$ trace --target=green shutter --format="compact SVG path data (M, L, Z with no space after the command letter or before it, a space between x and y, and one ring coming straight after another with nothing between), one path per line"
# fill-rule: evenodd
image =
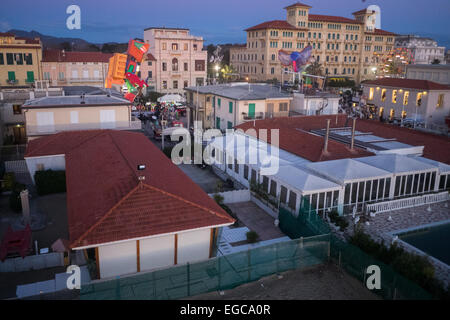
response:
M255 104L253 103L254 104L249 104L249 110L248 115L250 118L254 118L255 114Z
M233 113L233 103L231 102L229 102L229 113Z
M217 102L217 103L220 108L221 104L221 99L219 98L218 97Z
M228 121L227 123L227 127L228 129L232 129L232 126L233 128L232 122Z
M218 117L216 117L216 128L219 129L220 129L220 118Z
M8 80L12 81L15 80L15 72L13 71L8 71Z
M34 82L34 72L32 71L27 71L27 82Z

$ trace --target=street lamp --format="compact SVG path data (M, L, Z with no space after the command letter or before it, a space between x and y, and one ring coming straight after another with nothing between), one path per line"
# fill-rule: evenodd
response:
M220 67L217 63L214 68L215 68L216 72L216 80L219 76L219 71Z

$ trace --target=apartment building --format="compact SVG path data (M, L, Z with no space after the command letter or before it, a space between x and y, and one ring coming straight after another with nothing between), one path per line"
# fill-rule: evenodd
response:
M265 84L231 83L232 84L211 85L199 87L191 87L185 88L187 96L188 105L193 108L193 116L191 120L202 121L203 128L230 129L244 122L260 119L289 116L292 97L288 92L280 92L278 88Z
M48 96L27 101L22 107L25 113L26 129L28 140L32 140L39 137L65 131L80 131L98 129L133 130L141 130L141 122L131 116L131 106L129 101L118 96L108 94L98 95L66 96Z
M151 45L148 52L157 60L152 62L156 64L154 85L157 92L183 94L183 88L191 86L202 85L206 83L207 71L207 51L203 49L203 38L191 35L189 29L177 28L162 28L152 27L144 30L144 41ZM149 75L141 72L141 79L146 79Z
M43 79L49 81L52 86L69 86L74 85L79 86L83 85L103 87L108 70L109 58L113 55L100 52L67 52L64 50L45 50L43 53L42 63Z
M287 15L286 20L276 20L264 22L246 29L247 37L246 46L234 46L230 51L231 64L244 78L248 77L251 81L264 81L273 79L282 80L287 80L286 75L282 76L282 70L292 71L292 67L282 67L278 59L278 51L283 50L288 52L299 51L309 45L313 48L312 55L314 60L322 64L324 74L331 76L352 78L357 82L375 78L381 71L383 61L394 46L395 33L375 28L376 22L376 11L365 9L353 13L353 18L314 14L310 13L311 6L300 3L296 3L285 8Z
M145 80L148 85L147 91L155 91L156 89L156 70L157 62L155 58L152 54L149 53L144 56L143 60L140 65L140 69L139 70L138 75L141 79Z
M378 116L384 119L410 119L416 121L425 123L427 126L434 125L444 126L446 117L450 116L450 86L444 85L426 80L391 78L380 79L369 81L363 83L363 96L367 97L367 104L373 106Z
M406 78L409 79L427 80L435 82L446 85L450 85L450 64L411 64L406 67Z
M430 64L437 59L441 63L445 63L445 47L439 47L436 41L430 38L421 37L414 35L407 35L405 36L397 36L395 39L395 47L408 49L411 53L415 64Z
M30 86L37 80L42 79L42 72L40 63L42 58L42 44L39 38L33 39L18 37L11 33L0 33L0 86Z

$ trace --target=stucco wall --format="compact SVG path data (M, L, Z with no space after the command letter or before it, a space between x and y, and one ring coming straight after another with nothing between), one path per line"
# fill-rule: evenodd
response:
M99 266L100 274L101 278L113 277L115 276L133 273L137 273L137 260L136 241L129 241L127 242L119 243L111 245L107 245L98 247L99 262Z
M43 166L43 170L53 169L51 170L65 170L65 156L63 155L53 155L55 156L35 157L29 158L25 158L26 163L31 177L34 184L34 177L35 173L38 169L38 167L41 163L44 167Z
M194 261L205 260L209 258L210 239L211 233L211 229L205 229L203 230L191 231L178 234L178 256L177 260L178 264L181 264Z
M143 271L174 265L174 253L175 239L174 235L169 235L167 236L159 237L142 240L140 240L140 270Z

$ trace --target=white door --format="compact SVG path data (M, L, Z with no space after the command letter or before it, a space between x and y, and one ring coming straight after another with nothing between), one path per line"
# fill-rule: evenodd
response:
M76 70L72 70L72 78L74 79L78 79L78 71Z
M79 116L78 111L70 111L70 116L71 130L78 130L79 128L77 124L79 123Z
M54 117L53 112L38 112L36 113L37 119L37 131L40 132L53 132L55 131L54 124Z
M102 129L106 129L115 128L115 110L101 110L100 113L100 121L101 127Z

